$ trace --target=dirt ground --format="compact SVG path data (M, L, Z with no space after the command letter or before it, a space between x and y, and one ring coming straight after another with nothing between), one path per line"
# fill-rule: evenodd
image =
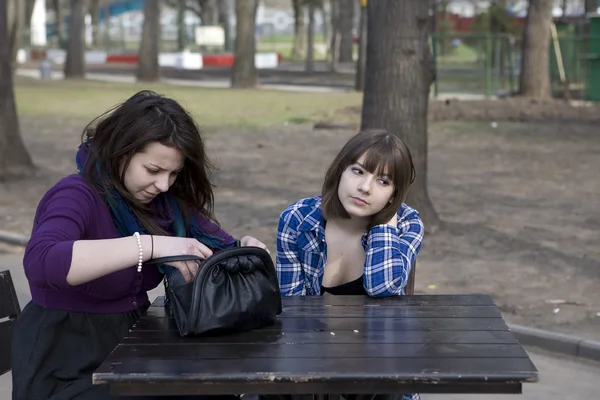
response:
M600 138L597 127L600 111L597 107L565 107L564 103L539 104L512 99L505 101L431 103L429 141L429 194L444 223L443 229L426 237L419 259L416 286L420 293L491 293L510 322L579 335L600 341L600 215L597 210L600 186L597 174L600 169ZM220 169L216 176L216 213L223 227L234 235L251 234L262 239L274 250L277 216L290 203L302 197L318 194L322 178L329 161L353 132L345 130L313 130L310 125L270 127L259 132L225 131L210 135L206 138L212 159ZM24 139L40 171L38 177L24 181L0 184L0 228L28 235L37 202L46 190L63 175L74 172L73 159L83 125L58 118L22 120ZM2 246L1 251L22 251L17 247Z

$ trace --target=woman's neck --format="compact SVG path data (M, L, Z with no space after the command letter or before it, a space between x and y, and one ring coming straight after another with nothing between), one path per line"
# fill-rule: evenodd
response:
M328 223L336 225L340 229L349 233L363 233L367 229L369 222L369 218L338 218L328 221Z

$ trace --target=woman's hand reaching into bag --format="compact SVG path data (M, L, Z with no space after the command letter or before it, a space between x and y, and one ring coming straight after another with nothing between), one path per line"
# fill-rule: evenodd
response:
M205 259L214 253L206 246L195 239L191 238L164 236L153 236L154 245L153 258L181 255L193 255L201 257ZM191 282L196 275L198 271L200 263L197 261L179 261L168 264L178 269L182 274L186 282Z
M245 236L240 239L240 245L245 247L246 246L257 247L261 248L265 250L270 254L271 254L269 250L266 245L257 239L253 237L249 236Z
M197 240L192 238L188 238L167 236L153 236L153 258L181 255L193 255L201 257L205 259L214 254L209 248ZM182 274L186 282L191 282L197 274L200 267L200 262L196 261L179 261L168 264L178 269ZM251 236L244 236L240 241L240 246L249 246L262 248L270 254L270 252L266 245L257 239Z

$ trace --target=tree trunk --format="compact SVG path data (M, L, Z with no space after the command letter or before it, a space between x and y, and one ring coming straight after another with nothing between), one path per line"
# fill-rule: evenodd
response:
M504 88L506 79L505 72L506 48L500 36L508 33L507 18L508 13L506 0L493 0L490 5L488 12L490 20L490 33L492 34L491 45L495 50L491 55L491 64L493 69L499 74L500 82L500 87Z
M25 0L25 16L24 23L27 28L29 28L30 27L31 19L33 12L36 0Z
M220 0L217 2L218 10L218 23L222 26L224 31L225 41L224 47L225 51L231 51L232 47L231 29L229 16L230 14L229 0Z
M69 26L69 36L67 46L67 50L66 59L64 67L64 75L66 79L83 79L85 75L85 64L84 55L85 51L84 30L85 23L84 20L88 7L87 0L71 0L70 6L71 12Z
M294 13L294 39L291 57L294 59L302 59L304 54L304 42L305 30L304 15L303 0L292 0Z
M200 11L200 15L202 22L202 26L211 26L217 24L217 16L215 4L213 0L199 0ZM224 0L218 0L221 1L226 1Z
M341 38L340 23L340 0L330 0L331 10L331 27L332 31L331 36L331 40L329 44L330 48L330 57L329 61L331 70L337 73L339 65L339 58Z
M33 13L34 6L36 0L25 0L23 10L23 26L25 29L26 37L26 41L27 45L31 45L31 21Z
M307 29L307 48L305 64L305 71L309 74L314 73L314 35L315 13L315 5L313 0L310 0L308 6L308 15L309 19Z
M339 62L353 62L353 57L354 39L353 35L354 21L354 0L339 0L339 19L338 21L341 34L339 57Z
M91 43L92 47L97 47L99 44L99 18L100 0L91 0L90 8L89 11L91 18L92 41Z
M585 0L584 5L585 13L596 13L596 12L598 8L598 0Z
M419 211L425 226L429 232L433 232L440 226L441 222L429 198L427 187L427 124L429 89L434 77L432 58L428 44L429 25L429 2L421 0L377 0L368 2L367 63L363 101L361 129L372 128L383 128L400 137L410 148L416 172L416 178L409 192L407 203Z
M185 22L186 0L179 0L177 4L177 34L178 50L182 51L186 48L187 44L187 28Z
M324 43L326 44L325 49L325 60L329 61L331 54L331 46L330 46L332 34L331 17L331 0L323 0L320 9L322 21L322 32Z
M59 47L63 49L64 41L64 34L63 15L63 11L61 5L61 0L52 0L52 6L54 10L55 14L58 43Z
M25 177L33 174L35 168L21 138L18 116L14 96L12 68L13 59L11 49L14 45L13 40L8 34L9 30L8 17L8 3L14 1L15 3L21 0L0 1L0 181Z
M359 36L359 51L357 63L356 67L355 84L355 90L359 92L363 91L365 82L366 60L367 36L367 31L368 13L366 7L361 7L360 23Z
M258 0L236 0L236 33L234 59L234 63L232 71L231 87L236 88L251 88L258 86L258 74L255 64L256 42L255 37L256 15L258 4Z
M552 9L554 2L553 0L530 0L528 10L523 37L520 84L520 95L533 98L551 98L551 92L549 70L549 52L550 28L552 21Z
M23 5L21 0L4 0L7 4L7 30L9 38L9 50L12 68L16 68L16 58L19 48L23 22Z
M142 36L139 52L139 60L136 75L137 81L150 82L158 81L160 77L159 62L158 63L159 43L161 37L160 28L160 1L144 1L144 18Z

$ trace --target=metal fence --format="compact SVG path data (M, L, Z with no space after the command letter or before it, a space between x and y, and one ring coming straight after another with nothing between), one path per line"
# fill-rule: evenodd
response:
M491 35L454 34L450 35L432 35L430 41L436 67L437 78L434 84L434 95L447 93L466 94L475 94L490 96L515 91L517 86L516 56L514 48L514 39L507 35Z
M430 42L437 70L437 79L432 89L435 96L442 94L466 94L487 96L500 96L518 91L519 85L522 50L522 39L513 36L503 35L447 34L449 35L432 35ZM549 42L549 69L552 92L555 97L586 100L595 99L600 93L600 36L579 35L567 35L560 32Z

